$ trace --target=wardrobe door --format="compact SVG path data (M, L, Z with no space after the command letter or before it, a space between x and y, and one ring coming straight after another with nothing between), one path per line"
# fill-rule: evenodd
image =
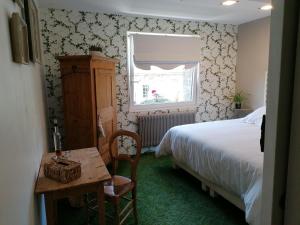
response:
M107 66L99 68L94 68L95 81L96 101L97 121L99 121L97 125L102 125L104 131L104 135L100 133L98 139L98 147L101 155L103 159L106 164L110 162L109 149L109 139L112 133L116 131L116 105L115 82L115 65L112 63Z
M94 131L93 118L92 109L93 111L91 88L91 81L90 74L88 71L84 73L74 73L63 76L63 85L64 107L65 136L65 149L77 149L90 147L98 145L94 140Z

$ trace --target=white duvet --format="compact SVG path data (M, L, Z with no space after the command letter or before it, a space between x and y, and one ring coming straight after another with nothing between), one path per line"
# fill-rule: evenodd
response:
M244 122L242 118L241 119L229 120L199 123L174 127L169 130L165 135L157 149L156 155L159 156L170 154L178 161L188 165L193 170L208 180L223 187L226 190L236 194L242 198L245 204L246 220L250 225L258 225L260 222L260 205L262 185L263 155L260 151L260 134L261 136L260 126Z

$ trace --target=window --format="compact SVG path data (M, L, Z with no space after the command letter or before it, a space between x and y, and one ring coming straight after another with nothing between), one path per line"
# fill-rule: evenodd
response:
M129 80L130 102L130 109L134 111L147 110L162 108L169 108L185 106L194 106L196 97L196 83L198 71L198 56L200 50L195 54L196 51L193 49L190 55L187 51L191 50L190 38L193 38L194 44L198 42L198 37L183 35L165 35L138 33L130 33L128 35L128 50ZM187 47L183 46L184 42L188 42ZM180 48L175 42L181 42ZM194 54L193 58L189 57Z
M148 98L149 90L149 85L143 85L143 98Z
M143 105L172 103L189 102L193 102L193 86L194 82L193 81L196 71L197 65L194 65L194 67L186 69L184 65L179 65L175 68L170 70L165 70L160 68L156 66L151 66L151 70L145 70L134 67L134 80L132 81L133 85L132 87L134 91L133 96L133 101L135 105Z

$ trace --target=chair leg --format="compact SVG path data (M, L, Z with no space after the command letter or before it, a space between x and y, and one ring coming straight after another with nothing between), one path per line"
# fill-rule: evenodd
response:
M115 220L115 225L120 225L120 209L119 202L118 202L114 204L115 211L115 215L114 222Z
M138 220L137 209L136 204L137 200L136 195L136 188L134 188L132 192L133 206L133 212L135 220L135 223L138 224Z
M85 199L85 206L84 207L86 219L86 224L89 225L90 218L89 211L89 204L88 206L89 203L88 198L88 194L86 194L84 195Z

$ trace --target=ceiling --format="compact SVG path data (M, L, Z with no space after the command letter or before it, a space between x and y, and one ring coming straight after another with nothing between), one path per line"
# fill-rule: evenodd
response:
M235 5L226 7L221 5L222 0L39 0L39 6L42 8L53 8L77 10L90 11L108 13L115 13L129 15L147 16L169 18L189 20L196 20L229 24L240 24L268 16L270 15L270 11L261 11L259 8L272 0L241 0Z

